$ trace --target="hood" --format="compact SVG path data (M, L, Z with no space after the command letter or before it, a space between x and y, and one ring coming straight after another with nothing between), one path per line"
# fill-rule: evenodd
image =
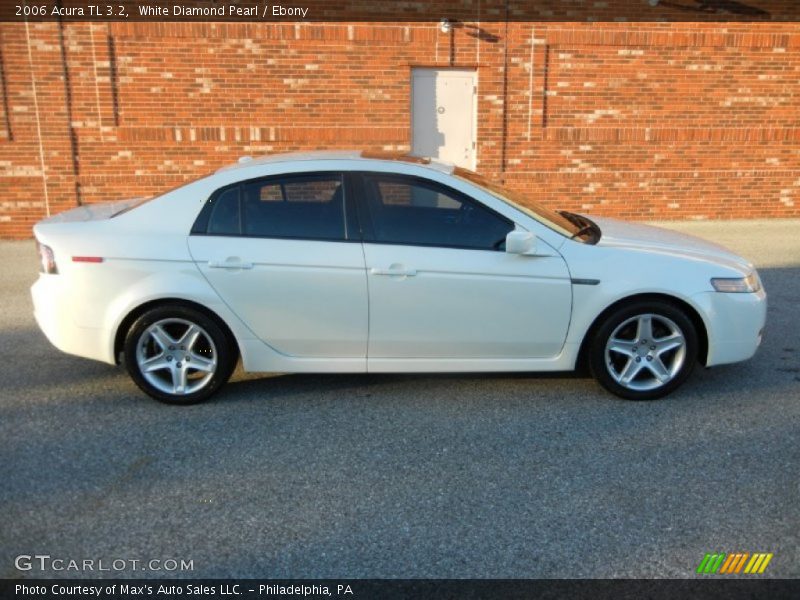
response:
M60 213L42 220L40 223L54 224L55 223L80 222L102 220L108 219L124 211L134 207L144 202L147 198L140 197L131 199L108 202L103 202L80 206Z
M698 259L721 263L748 272L754 268L748 260L719 245L694 236L654 226L627 222L609 218L592 216L591 219L600 227L602 234L598 246L614 247L676 255L692 259Z

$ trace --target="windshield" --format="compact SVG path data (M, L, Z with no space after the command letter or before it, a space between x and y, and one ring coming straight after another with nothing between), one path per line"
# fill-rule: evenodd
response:
M570 237L578 233L581 229L579 225L557 212L543 206L523 194L496 184L474 172L457 166L452 174L482 188L500 200L510 205L561 234Z

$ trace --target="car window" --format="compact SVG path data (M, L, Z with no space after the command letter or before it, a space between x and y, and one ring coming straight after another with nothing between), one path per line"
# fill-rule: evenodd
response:
M477 173L460 167L456 167L453 174L457 177L461 178L482 188L498 199L510 205L561 234L571 237L578 233L581 227L561 214L542 205L522 193L508 189L492 182ZM590 238L589 233L585 237Z
M473 200L455 191L430 181L409 177L373 174L364 174L365 197L375 242L482 249L501 249L506 236L514 227L513 223Z
M208 233L220 235L232 235L240 233L239 189L238 186L224 191L221 195L216 198L213 204L209 218Z
M341 174L320 174L314 175L264 179L246 182L221 192L212 202L205 232L212 235L241 235L259 237L337 240L345 240L346 234L344 192Z
M244 184L242 191L242 214L243 234L250 236L340 240L345 240L344 196L341 175L321 175L278 180L257 181Z

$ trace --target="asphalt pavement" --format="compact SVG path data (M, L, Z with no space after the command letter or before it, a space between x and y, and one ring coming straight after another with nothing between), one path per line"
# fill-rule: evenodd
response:
M310 578L404 577L492 578L575 577L691 577L706 552L769 552L775 555L763 577L800 577L800 220L665 224L720 242L756 261L770 299L765 341L755 358L745 363L697 371L679 392L659 402L632 403L610 396L589 378L572 375L237 375L210 403L184 408L158 404L140 393L122 369L70 356L51 347L34 323L28 289L38 275L33 242L0 242L0 577L156 576ZM14 568L15 556L38 554L68 560L128 561L122 571L84 572ZM140 571L130 560L192 560L191 572Z

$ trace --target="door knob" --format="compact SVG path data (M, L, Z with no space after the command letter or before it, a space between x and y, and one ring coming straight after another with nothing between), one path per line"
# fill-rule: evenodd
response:
M237 257L229 257L223 261L215 260L208 261L208 268L236 269L253 269L253 263L240 261L242 260Z
M418 272L414 269L410 269L400 265L393 265L386 269L378 268L371 268L370 273L374 275L404 277L415 276Z

